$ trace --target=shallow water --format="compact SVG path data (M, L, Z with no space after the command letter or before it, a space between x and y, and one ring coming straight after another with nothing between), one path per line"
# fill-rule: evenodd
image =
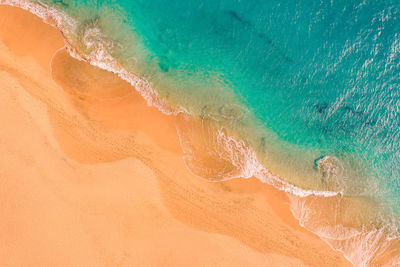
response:
M65 35L80 54L95 57L101 67L108 67L114 58L124 70L145 79L163 101L202 122L201 130L184 120L178 129L187 165L195 174L218 180L231 178L256 176L281 188L293 192L290 186L295 185L311 192L341 192L340 200L334 199L338 216L328 219L330 227L316 227L322 217L330 217L321 208L327 200L318 200L319 205L292 197L295 216L309 229L324 237L330 232L330 244L337 249L342 249L355 264L362 266L372 261L371 255L380 250L367 251L365 260L355 261L355 244L368 242L369 234L379 228L394 241L399 228L400 178L400 83L400 18L398 1L301 1L238 1L233 0L207 1L126 0L122 1L47 1L43 2L33 1L66 13L74 22L63 21ZM196 157L196 149L221 163L219 167L202 165L202 160ZM191 140L205 140L201 147L191 146ZM313 210L311 218L297 212ZM339 243L352 238L351 245ZM226 167L228 161L234 162L230 168ZM279 183L276 176L285 181ZM341 228L340 233L336 231L339 224ZM366 206L365 210L354 208Z

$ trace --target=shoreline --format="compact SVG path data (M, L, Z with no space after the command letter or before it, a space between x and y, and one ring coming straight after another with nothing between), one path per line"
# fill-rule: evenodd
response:
M149 82L145 79L130 73L121 66L100 43L99 51L102 56L98 57L96 53L88 55L80 53L70 42L67 36L69 30L62 24L65 23L72 25L76 23L73 18L61 11L54 9L52 6L49 11L40 5L32 3L27 0L20 1L18 0L0 0L0 5L9 5L17 7L32 13L40 18L47 24L52 26L62 34L67 53L77 60L86 62L91 65L115 74L120 78L130 84L145 100L148 106L152 106L157 108L161 113L169 115L178 115L181 113L188 117L193 117L182 106L176 107L157 95L159 93L152 89ZM263 166L254 150L250 145L245 143L242 139L232 132L226 133L224 127L221 128L210 125L213 131L224 134L223 141L231 142L235 143L235 148L240 148L236 154L243 154L241 150L245 150L245 157L249 156L252 160L246 160L256 164L256 166L252 166L249 171L246 166L246 172L234 177L224 178L220 181L237 178L243 178L246 174L246 178L255 177L264 183L270 184L282 191L301 197L313 196L332 197L342 194L342 191L334 191L304 188L288 181L275 174ZM196 122L194 124L204 123L202 122Z
M109 264L115 263L115 250L124 243L129 243L124 247L129 253L122 257L126 263L136 260L132 253L133 248L144 250L144 245L137 240L154 240L147 243L147 249L155 244L159 244L158 260L168 260L168 255L178 262L185 258L165 246L174 246L174 236L181 236L177 250L187 247L202 248L201 251L192 252L191 257L202 257L204 261L217 253L207 247L211 244L224 256L212 258L214 265L222 259L238 265L254 260L253 264L263 265L267 262L284 266L297 266L302 262L310 266L318 266L318 260L324 260L328 266L343 266L349 264L339 252L334 251L323 241L300 226L290 213L285 193L254 179L238 179L217 183L210 183L190 174L184 166L172 116L163 115L155 107L148 107L139 94L114 74L101 70L63 54L60 49L63 45L60 33L31 14L14 7L0 6L2 28L0 32L1 46L1 70L10 83L19 83L18 93L29 100L21 104L29 112L20 115L20 121L31 124L29 118L34 117L38 139L44 140L22 156L15 152L14 162L18 165L40 153L42 160L31 163L47 175L45 180L38 173L36 178L51 188L56 197L57 203L67 209L70 216L103 217L100 224L95 219L82 222L75 221L76 229L85 229L93 238L85 241L91 254L102 265L95 251L107 251ZM25 126L14 123L14 136L6 135L11 144L3 144L2 149L8 151L17 137L23 136ZM157 227L160 222L168 231L156 230L164 239L162 245L156 242L157 237L149 238ZM143 210L137 214L128 213L132 218L125 219L126 207ZM50 172L45 163L53 157L57 164ZM71 91L77 84L77 74L81 74L81 91ZM156 200L140 192L146 188L157 196ZM116 175L120 178L119 184L114 184L106 177ZM185 239L187 233L200 241L195 244ZM51 195L42 200L51 207L54 200ZM20 212L20 219L28 219L28 209ZM87 95L104 99L124 96L110 101L99 101ZM150 250L143 262L154 260ZM36 40L45 32L46 36L39 45ZM5 198L5 202L16 201L11 194ZM104 215L117 214L117 220L109 219ZM107 89L110 84L120 89L111 92ZM53 56L51 77L48 63ZM135 205L126 204L130 198L134 198ZM111 229L115 231L108 236L101 237ZM69 247L61 247L62 252L68 253ZM129 175L138 171L142 173L137 177ZM10 101L10 110L18 110ZM15 255L22 256L23 251L14 251ZM5 170L8 176L12 177L14 172ZM57 240L59 232L50 234ZM128 232L128 239L119 231ZM25 140L24 145L30 146L30 140ZM93 177L100 177L100 185ZM40 112L36 111L34 106L40 106ZM6 111L4 121L10 118ZM145 176L149 181L137 179ZM142 224L133 222L141 218ZM34 233L40 236L41 228ZM81 237L74 232L74 239ZM229 253L226 247L237 253ZM140 197L131 197L136 192ZM147 222L154 227L145 227ZM125 95L130 89L134 93ZM2 102L11 100L4 97ZM80 71L68 73L72 69ZM12 86L7 90L12 94ZM235 210L239 214L229 214ZM19 190L24 188L22 181ZM7 157L1 161L4 165ZM136 229L145 229L144 233ZM121 191L123 198L118 198ZM34 218L41 223L40 218ZM22 35L25 41L21 42Z

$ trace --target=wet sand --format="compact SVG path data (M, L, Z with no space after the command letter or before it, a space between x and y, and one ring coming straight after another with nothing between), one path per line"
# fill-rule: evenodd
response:
M246 266L351 266L341 253L333 250L315 235L300 227L289 211L287 195L254 179L239 179L215 183L194 176L185 168L176 130L176 117L164 115L155 108L149 106L131 86L114 75L71 57L66 52L61 34L32 14L15 7L0 6L0 116L2 124L0 131L0 262L2 266Z

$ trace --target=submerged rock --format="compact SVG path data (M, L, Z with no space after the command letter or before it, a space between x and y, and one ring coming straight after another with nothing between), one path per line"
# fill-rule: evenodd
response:
M343 176L343 167L339 159L333 156L321 156L314 161L314 168L320 172L321 174L322 183L326 185L329 190L341 192L346 189L346 184L345 180Z
M339 165L339 161L336 157L330 156L321 156L314 161L315 166L314 167L319 171L320 171L325 174L333 174L338 175L342 170L341 166Z
M321 114L325 112L329 107L330 106L326 103L319 103L321 104L316 104L314 107L317 113Z

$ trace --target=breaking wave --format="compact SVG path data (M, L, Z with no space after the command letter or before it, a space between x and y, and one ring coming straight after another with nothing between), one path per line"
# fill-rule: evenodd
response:
M84 52L77 49L71 37L78 28L78 22L63 12L41 2L33 3L28 1L10 0L0 0L0 4L15 6L25 9L38 16L45 22L57 28L63 35L67 50L72 57L85 61L93 65L116 74L135 88L146 101L148 105L157 107L163 113L176 116L177 132L183 152L183 159L189 171L198 176L215 182L237 178L249 178L254 177L287 193L290 201L291 212L301 225L324 240L334 249L340 251L356 266L391 266L400 265L399 237L395 220L389 218L381 212L377 213L381 208L378 203L366 201L357 197L351 198L344 196L343 191L330 191L303 189L288 182L271 172L261 164L255 152L242 140L236 137L225 127L216 122L211 114L205 116L198 119L193 116L183 107L173 107L162 98L151 87L151 83L127 71L112 55L112 51L118 44L103 34L94 21L86 25L80 32L80 38L84 47ZM326 181L338 183L335 178L343 168L337 159L326 155L315 162L317 170L326 175ZM353 211L364 207L366 212L354 219L354 214L361 214ZM340 183L334 188L344 188L344 184ZM369 225L364 222L375 222Z

